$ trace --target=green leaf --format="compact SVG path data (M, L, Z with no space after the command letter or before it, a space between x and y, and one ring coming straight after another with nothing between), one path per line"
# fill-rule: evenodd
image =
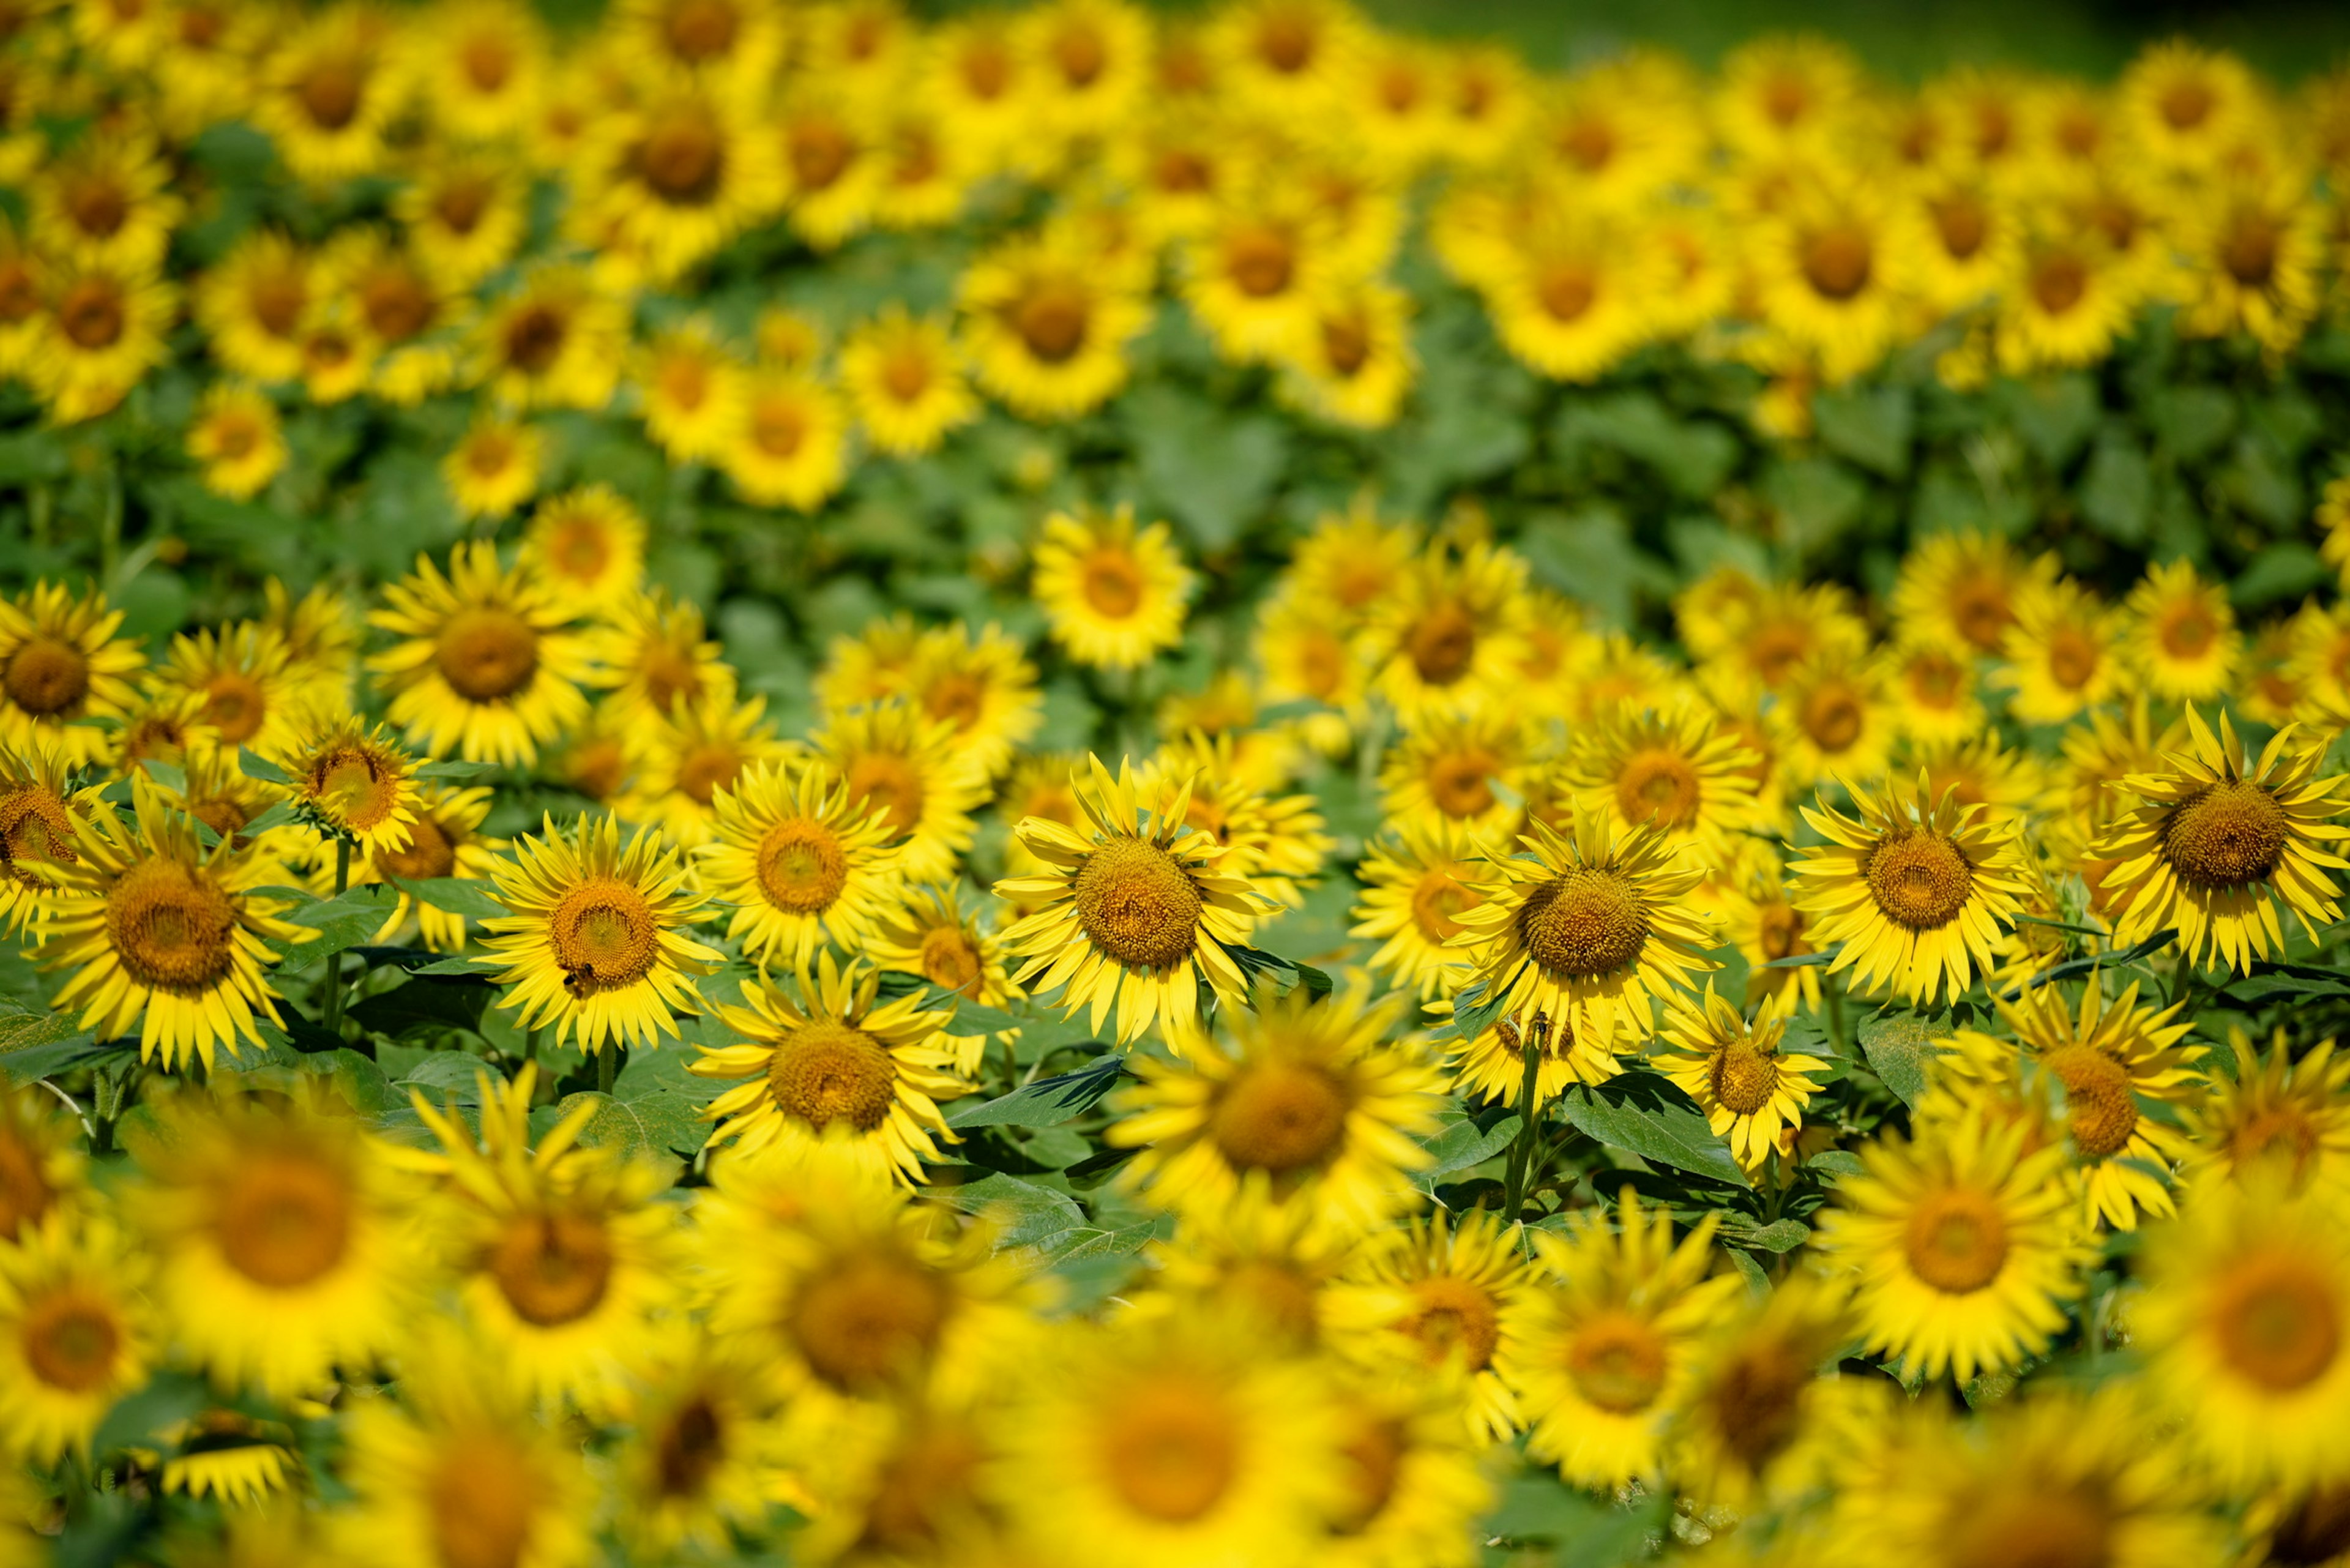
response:
M2192 464L2220 446L2233 432L2238 413L2234 397L2220 388L2205 385L2173 386L2155 399L2151 410L2153 422L2163 448L2181 464Z
M346 1047L304 1054L299 1062L299 1070L326 1077L349 1107L361 1116L380 1120L386 1115L409 1108L406 1095L394 1087L376 1062Z
M443 877L409 881L395 879L393 885L435 909L475 920L497 919L511 912L493 896L488 884L476 879Z
M1934 1024L1915 1012L1880 1013L1860 1022L1856 1030L1859 1044L1872 1071L1906 1106L1914 1106L1926 1089L1926 1064L1935 1054L1934 1043L1950 1038L1949 1026Z
M1793 556L1803 558L1819 556L1842 538L1857 519L1868 495L1866 484L1844 465L1822 456L1779 460L1765 476L1761 493L1777 515L1779 538Z
M2097 442L2080 483L2077 498L2083 516L2104 536L2127 545L2141 545L2148 535L2154 485L2152 468L2143 450L2125 433L2110 432Z
M371 994L352 1004L348 1014L361 1029L396 1038L422 1033L436 1033L453 1029L478 1033L483 1012L495 988L474 981L417 977L388 991Z
M238 754L240 770L248 777L262 781L281 784L292 784L292 777L279 765L248 748L241 747Z
M449 760L431 762L420 765L415 771L415 776L421 779L457 782L467 782L493 775L498 771L494 765L483 763Z
M1112 1054L1075 1071L1040 1079L1004 1096L966 1106L947 1116L949 1127L956 1128L990 1126L1051 1127L1087 1113L1113 1088L1127 1070L1123 1057Z
M577 1141L582 1147L615 1148L625 1157L693 1155L705 1142L711 1128L699 1116L699 1106L681 1094L662 1089L625 1101L598 1091L582 1091L565 1097L554 1108L557 1122L586 1103L598 1107L579 1133Z
M1795 1220L1783 1219L1767 1225L1757 1226L1742 1216L1727 1212L1718 1232L1722 1242L1731 1247L1762 1251L1779 1254L1791 1251L1804 1245L1811 1236L1810 1229Z
M314 902L290 910L281 917L289 922L319 931L317 939L289 946L276 972L285 975L306 973L321 966L328 959L372 940L397 908L395 896L388 887L373 885L351 888L331 899Z
M161 1371L144 1386L117 1401L101 1420L92 1442L93 1454L107 1455L128 1447L158 1447L160 1433L189 1420L216 1402L208 1383L200 1376L186 1372Z
M1023 1020L1007 1012L972 1002L933 985L926 988L922 1002L924 1009L951 1010L953 1015L941 1028L941 1033L958 1037L993 1034L1022 1027Z
M1086 1224L1085 1214L1076 1201L1066 1194L1001 1173L991 1173L979 1179L933 1188L932 1193L937 1199L971 1214L992 1214L1003 1228L998 1244L1006 1248L1030 1246Z
M1038 1250L1039 1260L1045 1266L1097 1258L1127 1257L1138 1253L1154 1239L1158 1229L1155 1221L1147 1221L1110 1231L1082 1226L1062 1232Z
M403 1075L395 1085L401 1090L422 1089L428 1101L436 1104L450 1096L463 1104L481 1104L480 1081L484 1075L494 1084L503 1076L488 1062L467 1052L434 1052Z
M2178 935L2174 929L2166 929L2127 947L2104 953L2062 961L2038 972L2022 986L2007 993L2007 1000L2016 1000L2026 991L2036 989L2054 981L2104 968L2127 965L2168 947Z
M1571 1125L1597 1141L1672 1167L1742 1187L1750 1185L1724 1139L1712 1134L1704 1116L1681 1090L1657 1074L1635 1069L1597 1086L1571 1085L1560 1102L1563 1114Z
M1825 448L1887 478L1899 478L1908 467L1915 426L1915 405L1909 388L1896 386L1823 390L1814 395L1813 406L1816 430Z
M1147 502L1173 519L1202 551L1229 549L1267 504L1287 460L1287 438L1279 421L1255 414L1232 415L1201 399L1159 383L1139 388L1125 400L1128 421Z
M1523 1124L1516 1112L1503 1112L1496 1116L1489 1114L1482 1127L1477 1119L1465 1116L1447 1127L1426 1141L1424 1146L1435 1163L1414 1174L1422 1182L1472 1168L1506 1149Z

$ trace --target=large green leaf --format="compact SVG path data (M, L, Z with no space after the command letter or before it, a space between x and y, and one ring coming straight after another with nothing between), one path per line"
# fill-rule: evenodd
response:
M1572 1085L1561 1098L1561 1112L1571 1125L1596 1140L1649 1160L1741 1186L1748 1185L1746 1177L1731 1153L1726 1140L1711 1133L1704 1116L1681 1090L1657 1074L1635 1070L1596 1086Z

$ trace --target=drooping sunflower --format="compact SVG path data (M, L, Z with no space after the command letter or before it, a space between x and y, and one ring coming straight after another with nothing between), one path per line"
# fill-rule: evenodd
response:
M1101 405L1124 387L1129 373L1126 345L1149 323L1149 309L1143 298L1067 246L1018 239L982 257L963 277L960 289L963 342L981 388L1024 417L1045 421L1074 419Z
M494 543L481 539L455 546L446 573L421 556L411 576L385 587L386 607L369 613L369 623L404 639L368 661L390 696L389 719L406 729L408 741L431 754L526 766L545 745L585 717L588 702L578 685L591 675L590 647L582 634L567 629L574 612L528 572L501 567Z
M441 1147L415 1162L434 1179L434 1198L425 1211L433 1244L472 1327L516 1386L533 1394L604 1414L619 1404L628 1373L645 1360L656 1341L656 1321L679 1295L679 1240L672 1212L654 1199L669 1178L654 1158L623 1159L608 1149L582 1147L576 1140L604 1106L588 1099L535 1139L527 1124L537 1066L526 1062L511 1083L493 1082L485 1069L478 1071L479 1132L451 1107L435 1108L420 1090L411 1090L411 1102Z
M834 717L809 741L815 755L843 781L849 801L877 812L889 830L888 846L896 852L899 872L910 882L950 880L975 833L972 813L989 797L988 782L957 747L957 734L951 722L931 720L905 702L893 701Z
M1074 658L1095 668L1134 669L1181 641L1186 605L1197 578L1185 565L1164 522L1138 528L1131 505L1123 504L1112 514L1056 513L1048 517L1033 556L1033 595L1045 612L1054 638Z
M2350 806L2337 796L2344 779L2317 777L2327 744L2291 725L2275 733L2255 763L2223 711L2217 736L2191 705L2187 749L2166 753L2164 771L2131 775L2120 785L2139 800L2093 848L2094 855L2115 863L2101 885L2118 942L2134 942L2159 930L2176 928L2181 950L2199 967L2212 960L2239 972L2284 947L2279 904L2314 939L2318 926L2341 918L2333 872L2350 868L2336 848L2350 830L2336 821Z
M203 466L203 483L213 493L232 500L248 500L266 487L284 469L291 454L276 405L259 389L223 380L207 389L185 440L189 456Z
M1531 1017L1496 1016L1472 1037L1451 1046L1448 1063L1456 1092L1485 1105L1518 1106L1523 1096L1525 1054L1530 1044L1537 1057L1534 1096L1536 1106L1546 1106L1559 1097L1571 1084L1603 1084L1624 1072L1623 1054L1637 1049L1638 1043L1623 1014L1605 1023L1595 1015L1536 1013ZM1451 1007L1457 1017L1461 1002L1456 995ZM1441 1014L1443 1006L1430 1003L1430 1012Z
M636 596L643 577L645 524L634 507L608 485L598 483L541 501L535 510L518 552L518 563L563 603L587 612L607 611Z
M283 906L253 891L278 878L275 865L230 836L203 849L192 817L175 809L164 792L141 772L132 778L133 822L127 823L110 806L75 819L74 861L57 866L57 880L75 897L59 901L39 932L39 961L45 968L74 971L51 997L52 1006L79 1011L83 1026L115 1039L138 1032L142 1057L175 1069L197 1057L210 1072L219 1048L236 1055L240 1038L261 1044L255 1017L280 1021L264 969L279 959L267 943L307 940L308 933L275 918Z
M713 841L702 846L696 863L701 879L713 898L733 906L727 934L758 961L805 968L822 942L855 949L897 897L899 880L890 827L870 801L853 802L839 776L820 764L791 768L764 762L754 763L713 798Z
M2026 1151L2026 1126L1971 1113L1956 1117L1908 1142L1887 1136L1860 1150L1865 1174L1843 1179L1816 1229L1816 1245L1830 1270L1853 1274L1856 1314L1870 1348L1896 1355L1907 1368L1930 1378L1950 1369L1960 1380L2011 1369L2043 1348L2064 1322L2064 1304L2081 1293L2089 1250L2080 1220L2080 1204L2061 1145Z
M207 1101L182 1100L166 1106L166 1137L141 1147L148 1173L130 1210L151 1237L157 1263L157 1300L176 1345L226 1388L251 1387L280 1401L308 1393L338 1367L363 1368L395 1346L417 1305L426 1272L386 1157L343 1106L321 1095L302 1096L286 1104L217 1093Z
M1802 1123L1802 1112L1819 1085L1808 1075L1830 1064L1820 1057L1783 1051L1783 1035L1796 993L1785 989L1763 1002L1751 1019L1708 986L1702 999L1668 997L1657 1062L1661 1072L1686 1091L1708 1118L1711 1132L1728 1138L1733 1157L1751 1175L1760 1173L1773 1154L1789 1155Z
M2350 1052L2338 1052L2334 1039L2323 1040L2295 1059L2282 1026L2266 1051L2256 1051L2241 1031L2231 1031L2230 1044L2238 1066L2236 1075L2214 1075L2207 1094L2186 1111L2189 1169L2214 1166L2237 1183L2268 1179L2291 1193L2316 1185L2350 1194ZM2259 1172L2273 1166L2279 1174L2263 1179Z
M710 1079L746 1079L712 1102L702 1115L718 1123L711 1139L752 1155L777 1144L821 1140L845 1146L864 1167L910 1184L924 1180L923 1163L939 1158L939 1143L953 1141L938 1103L968 1092L970 1085L951 1071L956 1053L939 1029L951 1015L926 1008L920 993L879 1001L879 971L853 959L845 966L827 950L798 975L797 998L764 982L744 981L743 1007L720 1004L719 1015L742 1043L703 1051L690 1070Z
M494 897L512 913L483 922L491 936L480 963L499 968L500 1007L515 1010L519 1025L531 1030L554 1023L558 1044L577 1036L583 1052L656 1046L660 1033L678 1035L672 1011L699 1012L699 997L691 977L711 971L723 955L682 933L701 912L700 899L684 890L686 877L678 855L641 830L622 848L618 822L608 815L590 814L566 831L546 817L541 834L517 841L513 862L500 861L494 870Z
M1389 834L1370 843L1356 875L1363 889L1354 908L1349 935L1382 940L1369 965L1426 1001L1451 994L1471 977L1464 954L1445 945L1461 929L1456 917L1479 898L1471 885L1479 876L1479 845L1465 827L1450 820L1404 819Z
M1989 970L2002 929L2012 925L2023 889L2019 822L2012 814L1959 805L1952 791L1932 798L1923 778L1909 788L1890 778L1878 791L1856 787L1852 816L1831 807L1804 810L1804 818L1825 840L1790 867L1799 885L1794 906L1815 920L1807 935L1822 947L1842 943L1829 973L1851 971L1862 987L1887 987L1910 1001L1958 996L1979 971Z
M868 441L878 450L893 456L917 456L936 450L950 431L973 421L981 411L978 399L969 389L948 324L939 317L916 317L894 304L850 333L842 344L839 366L842 384Z
M1704 1344L1727 1318L1742 1287L1733 1274L1707 1278L1715 1223L1710 1215L1676 1246L1669 1210L1646 1209L1627 1188L1622 1198L1620 1230L1604 1210L1584 1210L1565 1233L1534 1231L1537 1275L1516 1339L1498 1367L1530 1428L1526 1452L1575 1485L1617 1485L1660 1472L1669 1419L1684 1401Z
M546 439L538 428L485 408L442 461L442 472L459 515L494 521L508 515L536 492L544 468Z
M493 792L484 786L452 791L429 783L416 794L407 844L398 848L378 846L352 873L355 885L389 881L397 884L456 879L482 883L491 881L506 843L480 831L493 805ZM407 887L399 887L399 899L374 940L389 943L413 920L426 947L437 952L457 952L466 944L466 917L420 898Z
M325 835L348 840L366 855L396 853L410 847L419 813L420 783L414 776L415 761L395 744L382 728L353 715L305 722L295 732L294 743L276 760L292 780L291 791L296 812Z
M0 1450L46 1469L69 1452L87 1457L96 1428L114 1403L144 1384L160 1345L154 1314L144 1293L149 1267L109 1222L97 1219L71 1225L55 1220L21 1229L9 1245L0 1246L0 1366L10 1374L0 1381Z
M2338 1481L2350 1472L2350 1258L2339 1194L2312 1189L2288 1198L2270 1172L2267 1179L2207 1182L2190 1194L2177 1220L2149 1232L2138 1262L2147 1293L2130 1311L2134 1345L2146 1355L2147 1386L2180 1423L2187 1440L2223 1484L2239 1490L2272 1481L2295 1486Z
M1519 1425L1514 1397L1495 1366L1515 1355L1534 1289L1520 1231L1490 1211L1471 1210L1454 1220L1440 1210L1376 1235L1360 1245L1346 1275L1334 1286L1328 1313L1336 1349L1380 1364L1414 1366L1440 1377L1461 1376L1469 1384L1460 1407L1471 1434L1486 1443L1505 1442Z
M1577 806L1569 834L1535 820L1519 840L1526 854L1488 862L1487 871L1471 885L1480 901L1456 917L1462 929L1450 942L1472 959L1482 1000L1498 1002L1522 1030L1541 1014L1592 1041L1648 1038L1655 1031L1653 1002L1691 987L1693 974L1716 967L1702 952L1714 942L1710 924L1685 905L1702 873L1676 852L1653 824L1618 836L1597 814Z
M1070 786L1085 819L1076 829L1041 816L1024 817L1014 829L1022 846L1045 867L1039 874L998 882L997 894L1040 907L1003 933L1007 948L1017 956L1040 961L1021 981L1032 993L1064 987L1061 1006L1070 1015L1086 1009L1096 1030L1116 1014L1116 1037L1121 1044L1138 1038L1163 1015L1173 1025L1197 1018L1202 984L1236 1002L1246 995L1247 981L1227 948L1243 944L1250 920L1271 906L1245 882L1222 874L1222 846L1184 823L1181 798L1166 813L1142 807L1128 761L1114 780L1098 757L1088 757L1089 779L1071 774Z
M1657 709L1621 703L1602 711L1596 723L1578 730L1563 762L1562 781L1588 805L1606 815L1612 832L1624 836L1638 827L1654 825L1677 846L1686 846L1702 865L1716 867L1729 855L1732 836L1755 824L1755 791L1748 771L1756 758L1700 701L1685 699Z
M1256 1009L1233 1015L1230 1050L1197 1027L1180 1022L1170 1035L1181 1061L1137 1056L1134 1065L1144 1082L1123 1101L1128 1115L1105 1135L1113 1147L1142 1148L1119 1179L1155 1206L1184 1211L1217 1212L1242 1192L1259 1189L1313 1216L1315 1228L1336 1234L1365 1231L1418 1202L1409 1175L1429 1158L1412 1139L1433 1130L1440 1075L1417 1052L1384 1042L1400 1010L1356 993L1317 1003L1301 988L1285 998L1258 997Z

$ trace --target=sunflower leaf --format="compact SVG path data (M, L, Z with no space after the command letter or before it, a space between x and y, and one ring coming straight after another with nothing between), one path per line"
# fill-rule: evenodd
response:
M1634 1070L1599 1085L1571 1085L1559 1103L1567 1122L1596 1141L1671 1167L1742 1188L1751 1185L1722 1138L1712 1133L1703 1114L1684 1092L1657 1074Z
M279 765L248 748L240 747L238 754L240 771L246 776L257 780L282 784L291 784L292 777Z
M1936 1042L1948 1039L1951 1032L1946 1024L1939 1026L1920 1014L1906 1012L1881 1012L1859 1023L1855 1033L1871 1070L1904 1105L1914 1107L1926 1087L1926 1066Z
M1050 1127L1072 1119L1092 1108L1127 1072L1124 1057L1112 1054L1073 1071L1037 1080L1003 1096L963 1108L947 1117L949 1127L957 1128L990 1126Z
M497 901L484 883L472 878L439 877L412 880L394 879L393 885L436 909L477 920L502 918L509 913L505 906Z

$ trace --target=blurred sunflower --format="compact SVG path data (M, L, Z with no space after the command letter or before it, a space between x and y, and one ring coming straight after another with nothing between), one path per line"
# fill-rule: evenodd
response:
M108 750L106 731L84 722L127 717L136 694L132 680L146 659L136 640L116 637L124 612L110 608L104 594L94 590L78 596L62 584L42 580L0 602L0 745L22 754L43 742L57 747L68 763L94 762Z
M1043 421L1073 419L1101 405L1124 387L1129 373L1125 346L1149 324L1149 306L1134 292L1089 265L1087 258L1035 240L1015 240L981 257L962 278L959 292L964 344L981 388L1024 417Z
M1132 670L1181 641L1185 607L1198 579L1185 565L1163 521L1138 529L1131 506L1123 504L1113 514L1056 512L1047 518L1033 556L1033 595L1045 611L1054 637L1076 660L1095 668Z
M636 597L643 576L646 530L638 510L609 486L599 483L541 501L536 508L518 551L517 564L562 603L586 612L609 612Z
M1368 845L1355 875L1362 888L1352 912L1351 936L1382 940L1369 965L1425 1002L1451 994L1468 980L1470 971L1461 953L1446 946L1462 929L1455 917L1479 900L1472 886L1480 874L1478 844L1460 824L1439 818L1404 821Z
M798 753L798 743L782 742L765 718L765 698L755 696L739 701L731 686L681 704L643 735L637 771L629 788L610 805L622 820L655 828L667 844L691 852L710 840L716 827L715 801L718 792L732 789L745 769L759 763L785 762Z
M0 1246L0 1364L10 1375L0 1380L0 1446L17 1459L47 1469L70 1452L88 1463L92 1438L109 1408L145 1383L161 1341L155 1311L145 1295L149 1261L127 1246L113 1225L101 1220L73 1226L53 1222L20 1229L11 1245Z
M958 748L952 722L931 719L903 702L886 702L833 717L808 742L815 756L842 778L849 801L876 812L887 828L900 874L912 882L947 881L954 873L959 857L970 847L975 829L972 815L990 795L988 782Z
M166 337L179 312L178 290L149 268L69 254L43 263L39 276L46 310L39 330L25 349L24 375L41 397L53 421L63 424L93 419L115 408L145 376L164 362L170 353Z
M185 438L188 455L202 466L203 483L213 493L232 500L248 500L263 490L286 468L290 453L276 406L259 389L229 382L218 382L207 389Z
M817 510L845 483L847 415L831 387L800 370L764 369L750 373L739 428L717 461L744 499L760 506L788 506L804 514Z
M1757 759L1701 702L1685 698L1661 709L1620 704L1602 711L1596 723L1577 731L1563 763L1562 780L1583 802L1607 816L1611 831L1620 836L1650 825L1710 867L1726 857L1732 836L1755 824L1754 790L1746 771Z
M2230 690L2244 645L2224 586L2203 582L2190 562L2182 561L2152 565L2124 604L2129 620L2120 644L2121 656L2154 697L2165 700L2210 703Z
M540 428L484 410L442 459L442 474L460 516L497 520L509 514L536 493L545 467L546 440Z
M473 327L464 377L499 406L521 410L569 409L595 411L608 405L618 385L628 344L628 307L620 297L600 285L585 268L567 263L539 263L525 270L513 286L484 306Z
M429 783L417 792L406 845L399 847L375 846L354 872L355 885L375 882L416 883L452 879L485 883L492 879L506 844L481 831L493 805L493 791L484 787L451 790ZM425 947L436 952L452 953L462 950L466 941L466 918L400 887L398 901L373 940L388 943L413 919Z
M919 456L936 450L950 431L978 418L981 405L967 385L948 326L937 317L915 317L895 304L849 334L840 348L840 377L851 406L869 442L879 451L899 457Z
M2334 1039L2323 1040L2296 1057L2281 1029L2266 1051L2257 1051L2241 1032L2230 1031L2230 1045L2239 1068L2235 1075L2213 1075L2203 1097L2186 1109L2188 1169L2213 1166L2237 1184L2269 1180L2291 1193L2314 1185L2350 1192L2350 1052L2338 1052Z
M1845 1288L1814 1275L1791 1274L1762 1299L1750 1301L1704 1353L1669 1428L1667 1468L1679 1486L1708 1508L1752 1511L1774 1502L1788 1503L1817 1491L1873 1439L1891 1392L1889 1384L1823 1374L1852 1339L1849 1308Z
M1526 613L1526 564L1517 554L1478 543L1457 553L1432 545L1416 571L1404 572L1367 620L1362 639L1375 689L1389 701L1408 727L1439 716L1456 716L1497 705L1514 683L1523 651L1518 629Z
M655 332L635 350L630 375L647 431L673 462L719 462L739 439L747 410L749 372L707 317L697 316Z

